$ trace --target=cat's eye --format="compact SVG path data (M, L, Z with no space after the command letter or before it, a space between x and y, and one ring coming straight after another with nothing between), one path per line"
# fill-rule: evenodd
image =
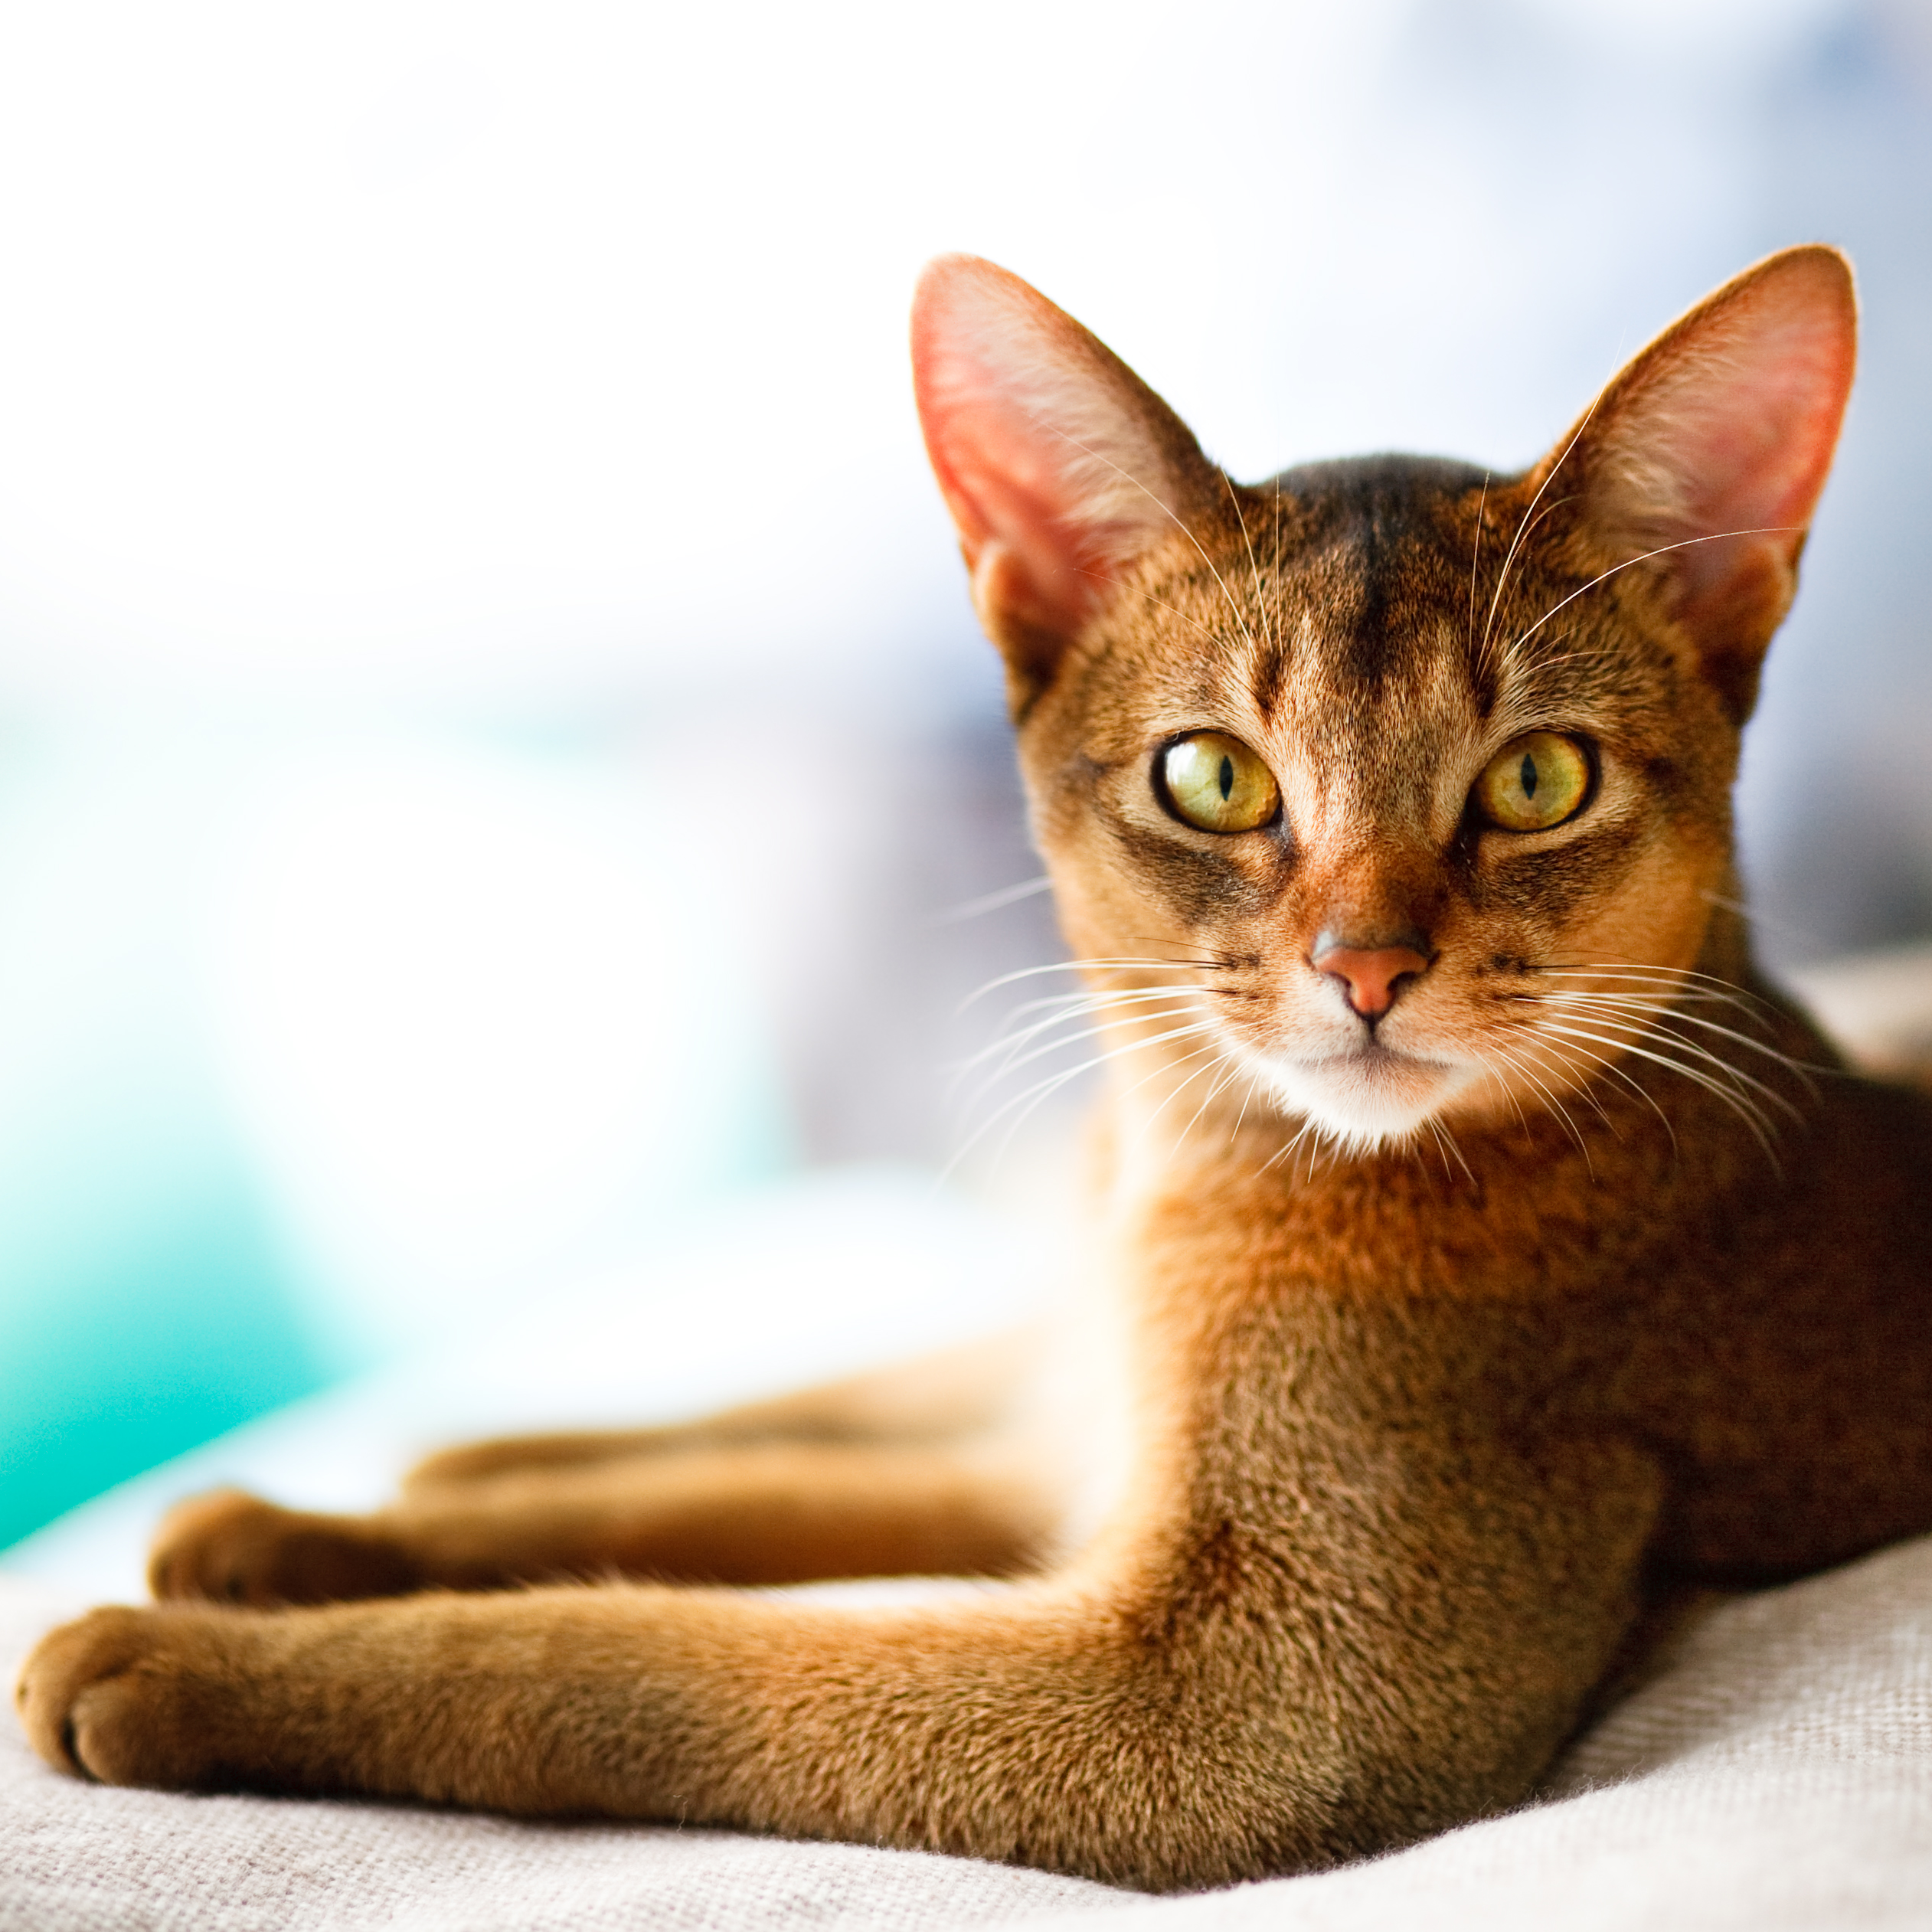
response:
M1574 815L1586 801L1592 782L1592 767L1584 747L1574 739L1547 731L1535 731L1514 740L1492 760L1477 781L1473 797L1481 816L1495 827L1518 832L1541 830L1558 825Z
M1232 834L1254 829L1273 820L1280 807L1280 792L1270 770L1252 750L1230 736L1214 731L1195 733L1170 745L1162 757L1159 773L1166 799L1178 816L1199 829Z

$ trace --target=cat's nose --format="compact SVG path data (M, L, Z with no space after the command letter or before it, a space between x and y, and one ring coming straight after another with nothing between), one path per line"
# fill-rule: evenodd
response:
M1352 946L1345 940L1326 933L1319 937L1309 955L1310 963L1316 972L1345 982L1350 1008L1362 1017L1373 1022L1387 1012L1394 1002L1402 982L1421 976L1431 965L1430 956L1408 945Z

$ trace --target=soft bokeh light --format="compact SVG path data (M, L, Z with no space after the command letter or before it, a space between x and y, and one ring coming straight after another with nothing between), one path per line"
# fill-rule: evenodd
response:
M919 263L946 247L986 252L1034 278L1149 374L1238 473L1365 446L1433 447L1515 465L1554 437L1622 351L1777 233L1763 204L1764 87L1840 9L1828 4L1480 5L1050 5L1004 0L972 8L418 5L90 6L16 10L0 39L0 247L13 290L0 322L0 691L93 697L185 684L219 692L347 690L552 707L734 672L889 675L910 633L961 628L950 543L921 466L904 368L904 302Z
M696 874L691 852L669 835L682 773L644 783L584 758L403 742L287 754L230 856L208 985L217 1053L268 1203L297 1255L313 1324L339 1361L422 1343L497 1313L507 1295L612 1264L658 1221L685 1217L718 1183L778 1169L787 1152L767 1029L747 959L750 935Z

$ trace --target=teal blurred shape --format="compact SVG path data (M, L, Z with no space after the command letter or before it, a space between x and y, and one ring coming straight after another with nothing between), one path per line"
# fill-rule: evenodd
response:
M211 830L228 809L233 780L207 744L137 720L15 724L0 749L0 1545L8 1545L77 1502L328 1379L211 1064L195 955L204 914Z
M96 1198L90 1218L70 1214L55 1228L0 1210L0 1255L6 1286L0 1293L0 1548L11 1544L79 1502L231 1427L321 1386L325 1378L284 1288L273 1248L243 1184L172 1201L161 1214L126 1212L126 1203Z
M680 786L596 747L494 746L477 734L311 733L264 721L99 717L0 726L0 1548L95 1494L278 1405L410 1348L432 1346L554 1280L613 1267L701 1205L783 1169L790 1153L782 1096L737 945L718 938L718 881L679 831ZM693 923L713 937L710 953L682 941Z

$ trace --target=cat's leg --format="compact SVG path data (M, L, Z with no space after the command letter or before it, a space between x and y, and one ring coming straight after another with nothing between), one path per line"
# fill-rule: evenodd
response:
M24 1668L18 1698L33 1745L54 1765L116 1784L381 1794L541 1814L669 1819L1006 1858L1152 1888L1216 1884L1357 1856L1518 1801L1569 1729L1628 1628L1661 1485L1642 1456L1601 1443L1518 1455L1453 1443L1433 1466L1365 1495L1360 1464L1316 1472L1293 1522L1270 1526L1263 1498L1198 1490L1102 1538L1083 1568L966 1601L913 1607L833 1606L753 1593L622 1585L411 1598L269 1613L183 1604L99 1611L49 1636Z
M626 1574L662 1579L759 1584L878 1574L1007 1574L1034 1564L1046 1541L1052 1510L1036 1474L1048 1458L995 1450L996 1429L1018 1407L1040 1339L1031 1332L1008 1335L666 1428L506 1439L444 1452L411 1472L397 1505L364 1518L289 1510L234 1490L194 1497L172 1510L158 1529L149 1565L155 1595L261 1604L338 1601L430 1587L483 1588L566 1577Z
M777 1439L832 1442L934 1441L982 1430L1004 1414L1040 1351L1041 1336L1028 1329L1004 1335L780 1397L738 1406L684 1424L631 1430L557 1433L492 1440L446 1450L427 1458L404 1478L404 1489L496 1476L515 1470L543 1469Z
M150 1561L155 1595L256 1604L318 1603L437 1588L480 1590L521 1584L626 1575L672 1581L763 1584L890 1574L1009 1574L1036 1566L1051 1545L1058 1512L1032 1456L981 1450L773 1440L518 1471L492 1479L417 1486L394 1505L363 1518L290 1512L234 1491L191 1500L163 1521Z

